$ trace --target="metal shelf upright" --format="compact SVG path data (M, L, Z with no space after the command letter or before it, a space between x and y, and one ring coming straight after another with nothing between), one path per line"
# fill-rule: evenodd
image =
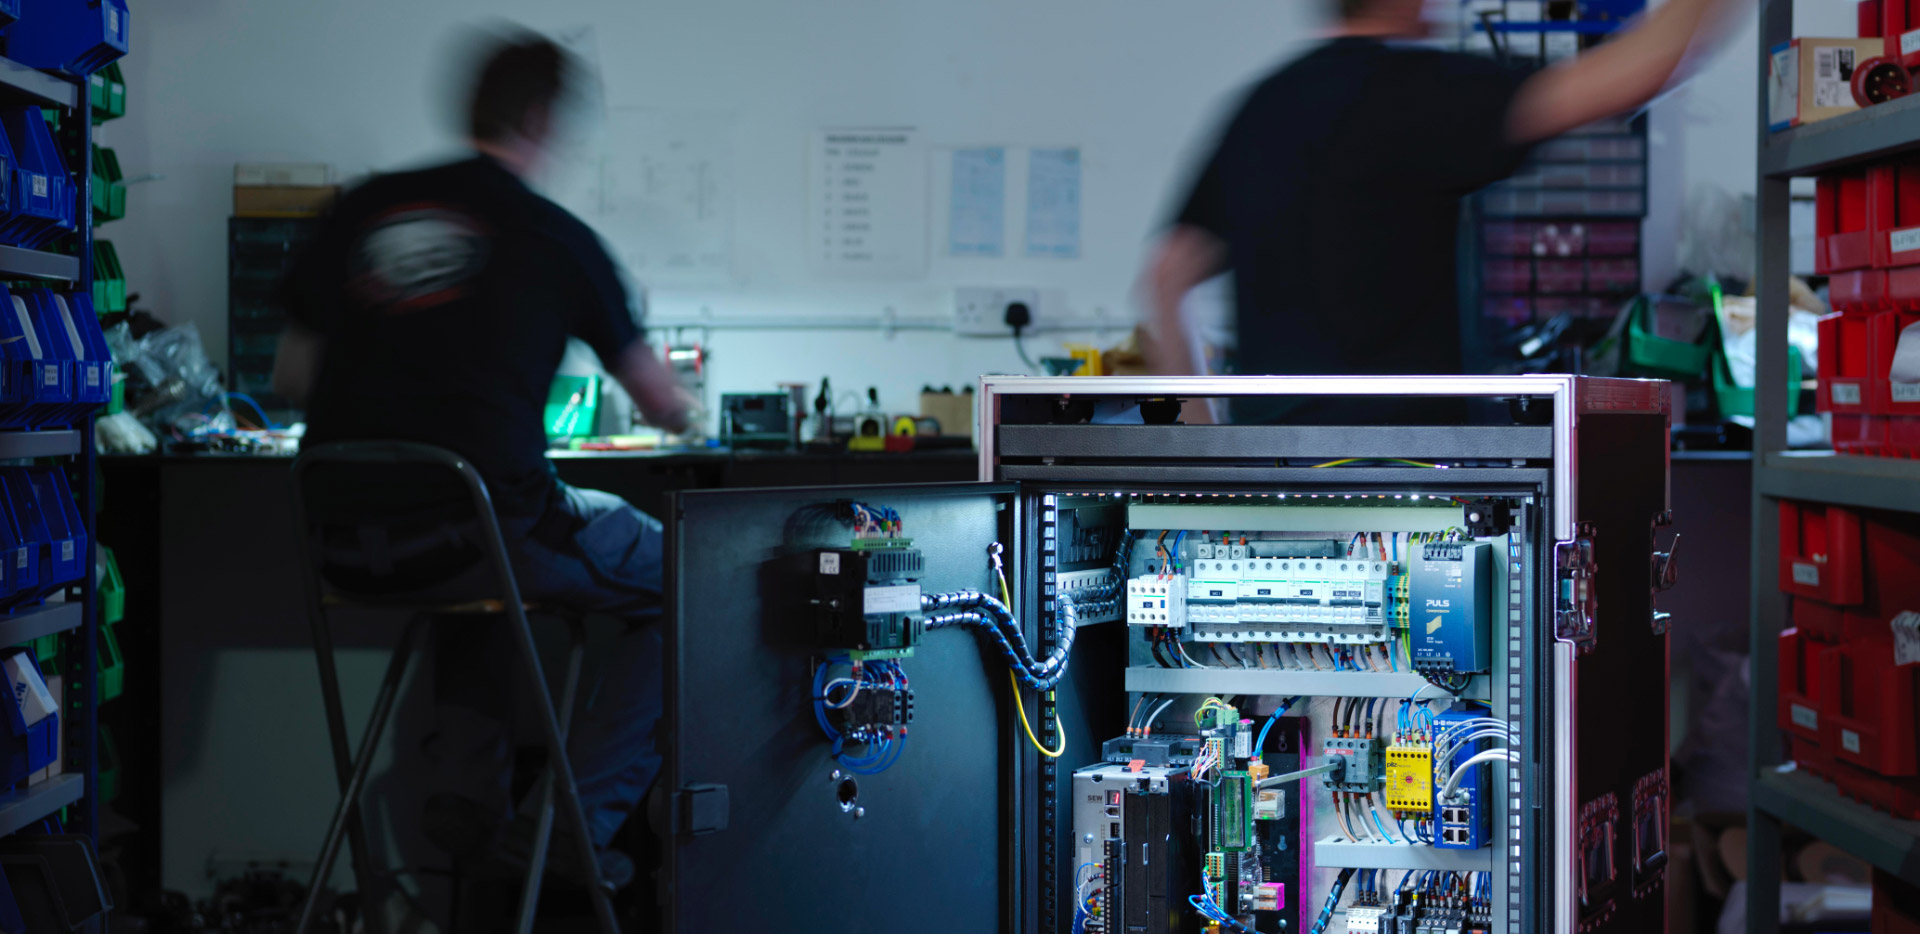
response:
M1843 797L1835 787L1782 762L1781 732L1776 721L1778 638L1788 619L1787 600L1779 588L1777 499L1790 498L1920 514L1920 463L1786 450L1788 399L1787 356L1790 178L1866 162L1920 147L1920 97L1893 102L1818 123L1775 133L1768 131L1769 50L1793 37L1793 0L1760 0L1757 99L1757 353L1751 555L1751 686L1747 926L1755 934L1778 932L1783 824L1790 824L1911 883L1920 884L1920 822L1903 821Z

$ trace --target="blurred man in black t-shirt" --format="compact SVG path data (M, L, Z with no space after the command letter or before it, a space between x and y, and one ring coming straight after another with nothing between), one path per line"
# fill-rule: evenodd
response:
M1235 275L1238 371L1251 374L1447 374L1462 369L1454 248L1461 197L1513 173L1533 143L1645 104L1671 79L1716 0L1669 0L1612 40L1570 62L1531 72L1509 68L1486 57L1393 45L1392 41L1425 34L1421 0L1337 0L1339 23L1332 38L1267 78L1250 92L1198 177L1151 262L1147 276L1152 368L1168 375L1205 373L1197 342L1179 307L1192 287L1224 271ZM1189 406L1188 421L1209 417L1201 406Z
M663 549L660 523L615 496L562 484L547 458L543 409L569 338L585 341L651 424L676 432L687 428L690 398L646 341L614 265L594 233L568 212L532 191L525 181L543 166L562 104L579 75L568 54L547 40L525 35L501 40L486 57L472 88L468 118L473 156L441 166L378 177L347 194L284 284L291 319L276 362L275 389L305 406L309 417L305 444L363 440L415 440L453 450L471 461L487 482L523 598L624 618L629 628L611 647L595 655L606 675L569 732L570 755L605 880L623 886L634 874L630 859L605 849L662 766L653 735L662 708L660 615ZM513 812L508 797L512 669L503 626L477 623L435 628L436 733L426 745L439 788L427 801L426 830L443 848L468 857L497 850L509 863L526 844L527 814L514 835L498 836ZM329 494L360 496L383 508L406 511L410 492L404 487ZM573 848L554 846L556 865L568 861Z

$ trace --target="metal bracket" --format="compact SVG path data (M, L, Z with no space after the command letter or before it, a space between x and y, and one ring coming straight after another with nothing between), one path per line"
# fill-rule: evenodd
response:
M671 796L670 831L674 836L698 836L716 833L728 829L730 807L728 786L719 784L686 784Z
M1654 598L1675 586L1677 582L1677 568L1676 557L1680 534L1676 533L1665 551L1658 550L1658 529L1672 524L1673 518L1671 511L1666 511L1653 518L1651 534L1655 548L1651 554L1651 591ZM1652 630L1657 636L1668 633L1672 614L1656 609L1652 613Z
M1555 543L1556 586L1554 618L1554 632L1556 640L1574 645L1579 653L1591 651L1595 646L1598 592L1595 580L1597 569L1594 554L1595 526L1584 522L1575 527L1575 539Z

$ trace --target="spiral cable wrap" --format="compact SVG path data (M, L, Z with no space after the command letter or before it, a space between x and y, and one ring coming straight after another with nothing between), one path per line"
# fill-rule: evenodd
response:
M1056 630L1053 648L1038 660L1033 656L1016 618L1006 604L988 593L973 589L922 595L921 606L927 631L958 626L972 629L991 637L1017 678L1026 686L1039 691L1051 690L1065 674L1076 633L1082 602L1097 615L1113 606L1124 587L1132 543L1131 536L1124 536L1107 580L1072 597L1063 594L1056 602Z

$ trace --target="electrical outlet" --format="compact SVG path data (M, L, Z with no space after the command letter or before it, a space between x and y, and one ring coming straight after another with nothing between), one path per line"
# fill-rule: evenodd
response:
M954 295L954 332L963 336L1010 337L1013 331L1004 323L1007 306L1016 302L1027 304L1033 321L1023 332L1030 333L1041 328L1044 324L1039 289L1021 288L960 287L956 289Z

